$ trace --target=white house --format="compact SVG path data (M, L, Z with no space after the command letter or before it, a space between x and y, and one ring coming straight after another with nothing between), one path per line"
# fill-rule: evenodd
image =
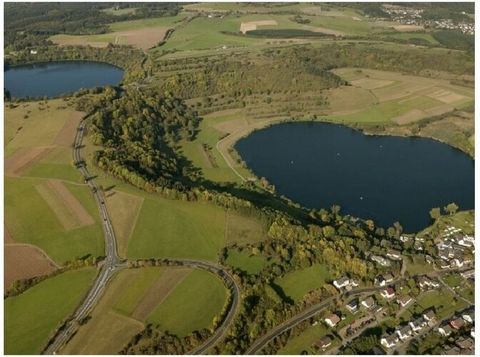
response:
M409 322L409 324L413 332L417 332L421 330L425 325L426 323L422 316L421 317Z
M389 287L381 291L381 295L383 298L390 299L394 297L395 295L395 290L391 287Z
M404 307L410 303L413 299L409 296L402 296L398 298L397 299L397 303L402 307Z
M409 338L412 334L412 331L410 326L408 325L403 326L405 327L400 328L395 331L398 336L400 339L400 340L404 341Z
M341 278L336 280L335 279L333 283L336 288L339 289L340 289L349 285L350 283L350 282L349 278L345 277L343 277Z
M443 324L438 328L438 332L443 336L445 337L449 336L452 332L452 329L450 325L448 324Z
M335 327L341 320L339 316L335 314L333 314L324 319L324 320L327 325L331 327Z
M375 301L372 296L370 296L361 302L361 305L368 309L370 309L374 307L375 305Z
M383 346L387 348L391 348L395 347L397 342L398 342L398 338L395 334L391 334L382 338L381 339L380 341Z

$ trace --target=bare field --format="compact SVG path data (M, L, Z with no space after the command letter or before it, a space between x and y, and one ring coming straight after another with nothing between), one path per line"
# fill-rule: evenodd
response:
M95 35L56 35L49 38L56 44L62 46L72 45L81 46L89 46L101 48L107 47L109 43L115 44L130 45L145 50L154 47L164 39L167 32L170 28L161 26L163 27L148 27L121 31L117 31L105 34Z
M261 20L263 21L258 21L242 22L240 27L240 31L244 34L249 31L252 31L257 29L257 27L262 26L275 26L278 24L277 21L273 20Z
M32 278L33 277L42 276L50 273L57 269L57 267L54 263L42 250L37 247L24 244L8 243L4 245L4 284L5 288L9 287L16 280Z
M423 31L424 29L424 27L420 25L409 25L403 24L405 25L399 25L393 26L394 29L399 32L408 32Z
M174 290L177 285L181 283L186 276L192 272L192 269L188 268L171 268L164 270L155 283L153 284L140 301L136 307L132 315L133 318L140 321L145 321L152 311L165 300L168 295Z
M50 146L42 146L40 147L35 147L19 149L15 153L5 160L4 164L5 166L5 174L12 176L19 176L29 168L39 161L47 156L54 148Z
M411 124L409 123L415 122L424 118L427 116L427 113L421 110L417 109L412 109L406 113L396 117L392 118L392 121L400 125Z
M93 224L94 220L78 200L65 186L61 181L55 180L49 180L36 186L36 189L55 214L57 218L67 231L80 227Z
M137 219L143 203L143 198L138 196L118 191L114 191L106 195L105 202L110 213L111 218L116 235L118 246L118 252L120 256L125 257L127 252L128 242L133 231L134 231Z

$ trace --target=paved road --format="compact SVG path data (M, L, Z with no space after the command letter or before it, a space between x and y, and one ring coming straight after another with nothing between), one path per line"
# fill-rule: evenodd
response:
M117 256L117 246L114 232L101 191L96 184L94 178L90 175L80 154L86 123L84 118L79 125L74 141L73 156L74 163L81 173L93 193L100 215L103 220L103 227L105 239L105 244L106 258L96 279L93 285L85 298L73 315L66 323L63 329L57 333L52 343L45 349L44 354L56 354L73 335L78 327L81 320L87 316L102 295L110 279L120 270L128 266ZM188 354L202 354L214 346L223 338L234 318L238 310L240 294L240 289L238 285L231 275L222 267L213 263L186 259L188 260L169 260L172 265L180 265L207 270L221 277L224 281L231 292L231 300L230 308L222 323L216 330L213 335L202 344Z
M117 249L115 235L101 192L88 171L81 157L80 152L81 147L85 130L86 121L83 118L77 130L74 142L73 153L73 159L76 166L84 177L85 181L91 189L98 208L103 221L103 228L105 239L105 247L106 257L99 273L93 285L85 298L72 317L66 324L62 330L58 332L53 341L45 350L43 354L56 354L61 347L71 338L81 320L87 316L102 294L108 282L113 276L118 271L127 266L121 262L117 254Z

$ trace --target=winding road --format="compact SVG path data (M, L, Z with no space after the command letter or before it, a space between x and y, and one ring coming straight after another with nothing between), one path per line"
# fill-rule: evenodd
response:
M80 123L75 136L73 148L73 160L75 165L84 177L86 183L91 189L101 217L103 221L103 228L105 239L105 245L106 257L99 273L93 285L79 307L52 339L50 344L45 349L43 354L56 354L72 337L82 321L94 307L103 293L109 281L118 271L127 267L127 263L118 257L116 240L114 232L101 191L87 169L85 163L80 154L86 123L85 117ZM213 263L186 259L171 259L167 261L172 265L180 265L207 270L221 277L231 292L231 301L229 309L221 324L207 340L188 354L202 354L217 344L224 337L238 310L240 299L240 288L231 275L222 267Z

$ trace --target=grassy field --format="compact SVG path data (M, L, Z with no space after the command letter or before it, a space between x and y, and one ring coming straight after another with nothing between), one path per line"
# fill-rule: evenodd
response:
M50 40L59 45L89 45L93 47L105 47L110 43L124 45L131 45L145 50L153 47L163 40L165 34L168 29L175 27L178 22L182 20L185 16L178 15L178 16L133 20L113 23L109 25L111 32L103 34L91 35L69 35L59 34L50 37ZM122 9L125 10L133 10L131 9Z
M41 248L56 262L60 264L73 259L83 257L90 254L97 256L103 255L104 249L103 235L100 220L96 206L88 187L65 183L66 187L82 205L94 220L93 224L70 230L65 229L53 211L37 190L36 186L46 181L42 179L5 177L5 224L13 238L16 242L33 244Z
M18 296L6 299L4 303L4 321L5 333L4 338L6 354L39 354L47 342L49 337L60 324L74 309L87 291L95 274L95 270L91 268L66 272L42 282Z
M162 329L181 335L186 335L196 329L210 328L214 317L219 314L225 302L227 292L221 281L216 277L208 272L182 267L148 267L120 271L109 285L107 290L91 314L92 318L82 327L62 351L65 354L117 354L133 336L142 331L147 323L159 324Z
M329 333L325 325L321 321L315 326L309 327L299 335L294 337L290 339L284 347L277 351L277 355L300 355L304 351L308 352L308 354L322 354L312 345L316 342ZM335 338L330 348L332 348L340 342L339 338ZM331 334L328 336L333 337ZM328 349L327 351L324 353L328 353Z
M226 301L227 291L222 282L216 277L210 273L202 270L194 270L167 296L163 303L156 308L148 318L147 322L158 324L163 329L176 334L180 336L184 336L197 329L212 327L214 317L220 313Z
M406 270L412 275L421 274L427 273L433 271L434 269L433 265L427 263L423 256L414 256L410 257L406 257L405 259L407 266Z
M128 245L127 255L131 258L160 257L183 258L191 258L211 260L215 259L218 251L225 243L225 213L222 209L209 204L166 200L162 199L151 199L145 198L134 230Z
M321 287L330 276L326 267L322 265L314 265L311 267L299 270L289 273L277 281L276 282L284 291L287 296L291 297L294 301L298 301L302 299L304 295L310 291Z
M244 251L240 252L236 250L229 250L227 259L226 260L227 264L231 266L242 270L249 274L256 274L262 270L268 264L264 256L251 256L248 252Z

